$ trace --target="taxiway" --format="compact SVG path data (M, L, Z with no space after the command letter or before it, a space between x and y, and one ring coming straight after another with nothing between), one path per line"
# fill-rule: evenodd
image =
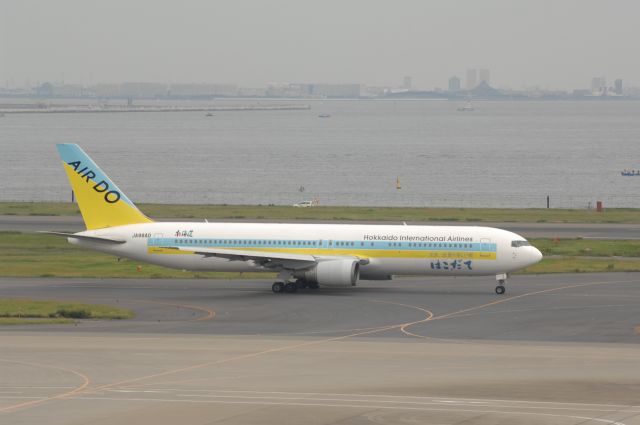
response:
M640 239L640 224L564 223L524 223L502 222L454 222L439 221L435 222L407 222L408 225L433 225L437 226L452 225L456 226L465 225L471 226L475 225L500 228L514 232L530 238L536 237L583 238L616 239ZM24 232L47 231L65 231L78 232L86 229L80 216L22 216L0 215L0 231L17 231ZM282 222L317 223L340 223L340 221L333 220L329 221L315 220L287 220ZM237 219L233 220L215 220L219 222L274 222L274 220L244 219ZM397 222L382 221L367 221L366 224L401 224ZM202 222L203 220L185 219L161 219L156 221L187 221ZM342 223L355 224L355 221L344 221Z
M347 290L308 290L293 294L271 294L269 281L34 279L0 279L0 296L76 300L114 304L135 310L136 319L125 321L88 321L73 325L0 327L0 422L4 424L66 424L331 424L398 423L445 424L640 424L640 273L513 276L504 297L494 295L492 278L415 278L369 283Z

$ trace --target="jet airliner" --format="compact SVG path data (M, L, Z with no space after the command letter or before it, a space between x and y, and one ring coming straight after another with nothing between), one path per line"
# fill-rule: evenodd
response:
M121 257L172 268L196 271L277 272L277 281L271 286L274 293L295 292L300 288L337 287L354 287L359 280L390 280L395 276L410 275L465 276L496 275L495 293L503 295L508 274L541 261L542 254L523 237L502 229L472 226L445 226L318 224L155 222L142 213L134 204L77 144L58 144L57 148L87 229L77 233L46 232L67 237L71 244Z

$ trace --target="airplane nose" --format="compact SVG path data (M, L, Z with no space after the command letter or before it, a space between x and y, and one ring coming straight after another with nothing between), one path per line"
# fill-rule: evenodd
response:
M541 251L534 247L531 247L531 252L532 264L535 264L541 261L543 257Z

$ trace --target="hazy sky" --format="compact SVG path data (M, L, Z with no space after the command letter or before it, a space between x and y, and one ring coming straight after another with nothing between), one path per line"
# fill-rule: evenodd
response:
M170 1L148 0L0 0L0 85L8 81L18 87L28 82L61 81L83 83L135 81L236 83L245 86L263 86L270 82L357 82L372 85L400 85L404 75L412 75L415 86L425 88L446 87L448 78L455 73L464 80L465 68L491 68L492 86L517 88L533 86L570 89L589 86L592 76L605 75L609 84L616 78L622 78L626 85L640 85L640 0L588 0L388 0L192 0Z

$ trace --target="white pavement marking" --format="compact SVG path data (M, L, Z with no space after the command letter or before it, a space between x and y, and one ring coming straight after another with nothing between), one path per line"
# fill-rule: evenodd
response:
M509 410L490 410L491 406L486 409L468 409L437 407L392 406L379 404L370 404L377 402L364 400L361 402L366 404L319 403L313 401L305 402L269 401L245 400L197 400L160 398L131 398L99 397L95 396L93 397L68 397L67 400L117 401L130 402L145 402L206 404L245 405L280 406L313 407L340 408L371 409L398 410L421 411L438 411L459 413L460 412L504 415L550 417L585 420L598 422L613 425L625 425L624 423L608 419L571 414L558 414L535 412L528 412Z

